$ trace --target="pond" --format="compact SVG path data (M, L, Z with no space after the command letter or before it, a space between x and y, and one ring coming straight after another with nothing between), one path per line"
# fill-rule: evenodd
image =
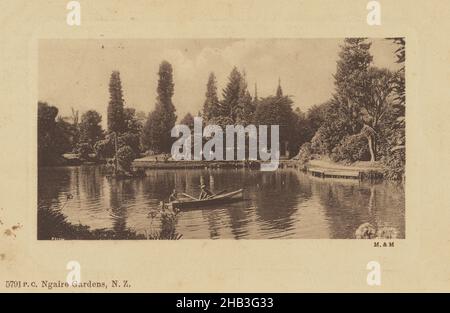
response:
M244 188L244 201L192 210L179 213L176 224L176 231L182 235L182 239L271 239L275 238L342 239L354 238L355 230L362 224L368 222L377 227L386 226L395 228L399 238L405 238L405 197L403 184L392 182L371 183L354 180L339 180L315 178L295 169L280 169L271 173L245 169L179 170L146 170L147 177L122 180L108 179L104 166L78 166L76 167L54 167L40 168L38 175L38 210L49 209L60 211L70 224L87 226L92 230L105 229L118 235L118 239L127 239L119 235L130 230L140 235L160 227L157 221L148 214L151 210L157 208L161 200L166 200L173 189L197 196L199 192L199 185L201 180L214 192Z

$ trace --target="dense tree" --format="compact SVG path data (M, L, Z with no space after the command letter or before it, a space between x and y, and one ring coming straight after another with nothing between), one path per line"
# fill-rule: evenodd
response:
M242 82L242 75L235 66L231 72L228 78L228 82L226 86L222 91L221 112L221 117L226 117L234 124L236 123L238 114L238 108L241 94Z
M58 109L43 102L38 102L38 165L52 165L58 162L58 160L62 154L71 150L71 145L67 130L67 123L60 118L57 123L56 118L58 114Z
M311 152L327 154L337 161L353 162L363 160L382 160L387 167L386 177L391 178L398 178L404 169L404 141L400 140L404 137L404 67L396 73L386 69L381 69L371 66L372 58L369 52L370 44L364 38L350 38L345 40L340 52L335 77L335 92L331 100L324 104L312 107L308 112L307 120L311 129L315 134L311 141ZM400 45L396 52L399 64L405 61L404 38L397 38L393 40Z
M137 114L135 109L133 108L125 108L124 111L124 122L125 126L124 131L127 132L134 134L140 135L142 131L143 125L142 113L140 113L140 118ZM145 117L145 112L144 114L144 119Z
M395 96L393 105L394 109L394 113L396 120L393 126L393 133L391 138L394 149L405 149L405 106L406 102L405 81L405 65L404 65L406 57L405 50L405 38L393 38L394 42L398 45L396 52L397 59L397 63L402 65L401 66L400 70L396 73L396 77L394 85L394 90Z
M81 121L79 126L80 128L80 143L86 143L93 147L96 142L103 138L103 131L101 125L101 115L97 112L93 110L86 111L81 117Z
M253 123L255 108L252 98L248 90L247 85L245 72L241 78L239 97L237 110L236 123L246 126L247 125Z
M118 71L113 71L111 75L110 80L109 87L110 99L107 111L107 118L108 132L122 133L125 127L124 122L124 102L120 74Z
M350 128L345 119L343 119L341 113L339 103L332 101L326 105L323 109L325 109L322 123L315 133L315 134L311 141L311 148L314 153L326 154L330 155L335 147L350 133Z
M176 119L175 108L172 102L172 98L174 91L173 76L173 72L171 64L164 60L160 65L158 74L159 76L157 91L158 95L157 98L155 110L150 113L143 130L142 139L143 146L156 152L170 153L173 140L171 136L171 130L175 125Z
M117 158L117 162L120 168L118 170L124 171L127 172L131 171L131 166L132 162L135 157L133 150L128 146L123 146L118 149L117 154L115 157Z
M314 134L311 128L310 123L306 118L306 114L301 111L299 107L294 110L293 118L292 119L293 121L291 125L291 130L293 134L289 146L289 150L294 153L297 154L301 146L305 143L311 140Z
M406 57L405 48L405 38L394 38L393 40L398 46L396 51L397 63L401 65L400 70L396 73L396 77L394 87L394 93L393 110L392 117L395 119L387 126L386 139L388 148L382 160L386 168L385 175L390 178L396 179L400 179L404 177L405 169L405 149L406 145L405 128L405 108L406 104L405 81L405 65L404 65Z
M297 141L296 134L292 131L292 127L295 123L295 114L292 109L292 105L293 103L289 96L284 96L280 97L274 96L270 96L265 98L261 98L255 113L255 120L260 125L279 125L280 137L280 142L287 142L285 141L293 142ZM291 150L290 153L295 154L299 151Z
M381 134L380 124L383 118L387 118L392 105L392 95L394 87L394 82L395 74L386 69L379 69L371 66L362 79L364 87L364 91L360 101L362 105L361 112L364 125L361 130L361 134L367 138L371 157L371 161L375 161L377 157L377 141Z
M406 59L406 55L405 44L406 46L405 38L394 38L393 40L398 46L396 51L397 63L402 65L398 73L396 82L395 89L397 95L396 100L396 104L404 106L406 101L405 92L405 68L404 64Z
M65 152L75 152L77 146L79 142L79 128L77 125L70 122L72 119L70 118L58 116L56 120L56 127L59 131L57 138L59 140L58 144L61 145L61 149Z
M192 113L188 113L181 119L180 124L188 126L191 130L192 131L193 131L194 125L194 117L190 114Z
M331 100L324 103L316 105L314 105L308 109L307 114L307 120L309 124L310 130L314 135L320 127L324 124L327 114L328 111L332 105L332 100Z
M214 118L219 116L221 114L221 110L217 92L217 84L215 75L212 71L209 76L205 96L205 101L203 107L203 114L202 116L207 124Z
M238 124L243 125L247 125L253 122L253 118L255 110L254 100L252 98L247 88L246 75L240 73L236 67L234 67L231 72L228 78L228 82L222 93L222 101L220 101L220 106L219 115L215 114L211 120L213 120L215 124L224 126L227 125L234 125Z
M361 97L364 95L365 87L363 83L363 78L366 74L373 59L369 51L372 43L368 43L365 38L346 38L339 54L339 59L337 62L337 70L334 76L335 80L335 87L336 91L334 95L335 100L339 105L339 110L345 122L349 127L350 134L344 134L348 135L357 133L362 126L360 118L361 104Z
M330 101L318 108L314 108L311 112L311 126L315 128L321 123L312 140L312 149L316 152L330 154L336 149L340 149L338 145L343 144L347 144L354 141L345 140L346 137L358 134L364 125L362 115L364 97L367 97L367 84L365 82L369 76L368 71L373 58L369 52L371 44L367 42L365 38L346 38L340 52L334 77L335 81L335 91ZM322 114L322 118L317 117Z

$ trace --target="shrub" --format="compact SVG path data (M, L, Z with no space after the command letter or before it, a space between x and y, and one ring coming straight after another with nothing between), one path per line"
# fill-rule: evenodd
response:
M311 143L307 142L308 143L305 143L300 147L299 152L295 158L293 159L300 160L298 161L302 164L304 164L307 162L311 159L312 151L311 147Z
M333 161L345 161L351 163L358 161L364 161L370 159L370 154L368 148L367 140L365 138L358 135L352 135L344 138L339 143L332 151L331 157Z
M93 152L92 147L87 143L81 143L77 145L77 153L78 153L80 158L85 160L89 159L89 154Z
M123 134L118 138L118 145L119 147L128 146L131 148L136 158L137 157L138 157L140 153L140 135L128 132Z
M135 134L128 132L119 136L117 140L118 149L127 146L131 148L135 156L138 157L140 153L140 136L137 134ZM110 136L104 140L100 140L95 143L94 148L97 155L102 158L110 158L114 157L115 149L114 136Z
M382 158L382 162L384 166L383 172L383 176L388 179L395 180L400 180L403 178L405 171L405 149L399 149L390 153L386 156Z
M97 141L94 146L95 153L97 154L97 157L105 159L106 158L110 158L114 156L114 145L113 140L109 139L111 138L105 138L107 139Z

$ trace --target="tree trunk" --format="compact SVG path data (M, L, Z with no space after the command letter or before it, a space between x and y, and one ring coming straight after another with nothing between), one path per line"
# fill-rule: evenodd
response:
M369 136L371 135L367 136L369 149L371 157L371 162L375 162L375 155L373 145L373 141L371 136Z

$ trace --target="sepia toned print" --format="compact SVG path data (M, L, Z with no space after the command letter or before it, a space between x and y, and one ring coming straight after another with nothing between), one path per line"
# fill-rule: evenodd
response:
M41 240L62 239L70 240L233 239L344 239L405 238L405 38L334 38L330 39L146 39L126 40L43 39L39 41L38 162L37 238ZM224 130L239 125L257 128L258 154L254 158L250 152L251 135L246 131L213 146L218 131L206 134L205 129L214 126ZM184 125L193 132L184 148L196 153L196 141L202 154L199 158L174 158L174 144L179 137L170 135L176 125ZM264 153L270 154L277 164L274 170L262 171L266 161ZM276 144L268 138L267 145L261 145L261 138L275 134L273 126L277 126ZM211 159L204 153L209 145L216 157ZM196 137L196 121L201 121L200 136ZM258 131L266 125L271 129L266 135Z

